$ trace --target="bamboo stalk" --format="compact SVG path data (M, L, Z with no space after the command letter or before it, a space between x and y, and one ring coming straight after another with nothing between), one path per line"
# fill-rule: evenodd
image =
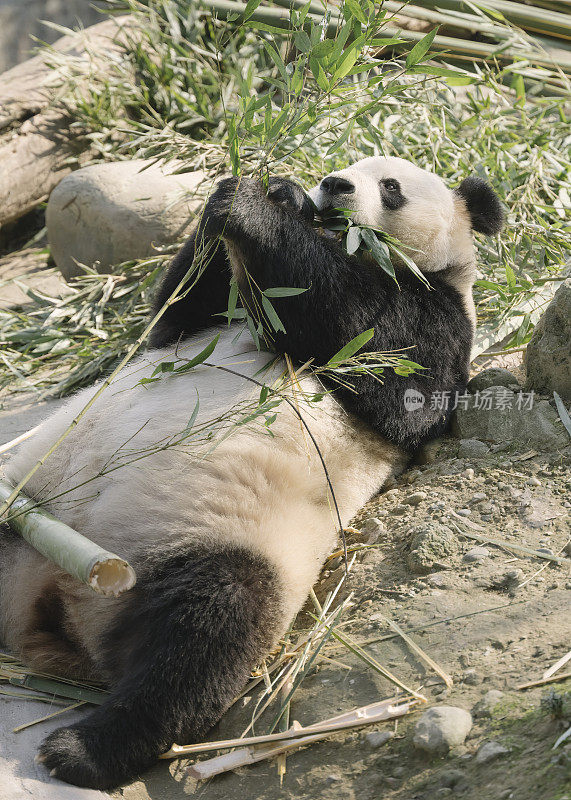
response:
M295 721L287 731L244 738L237 738L200 744L184 745L173 744L169 751L160 756L161 759L172 758L207 752L214 750L231 749L238 747L273 744L279 742L286 743L316 734L329 735L341 731L370 724L404 715L415 705L421 701L416 697L410 696L402 696L392 698L368 705L317 723L304 727Z
M115 597L130 589L135 585L136 577L134 570L125 560L94 543L54 517L23 494L19 494L12 504L13 515L9 521L10 526L46 558L59 566L65 571L101 595ZM13 488L7 481L0 479L0 500L8 500L12 496Z
M10 441L0 445L0 454L7 452L15 447L19 444L31 437L36 433L40 426L38 425Z
M545 671L543 675L543 679L548 679L553 675L563 666L571 659L571 650L570 650L554 664L550 668Z

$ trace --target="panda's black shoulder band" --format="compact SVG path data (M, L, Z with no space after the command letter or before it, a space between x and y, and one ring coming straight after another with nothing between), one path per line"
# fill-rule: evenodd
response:
M496 194L487 182L476 176L468 176L455 190L465 201L470 217L473 230L489 235L494 235L500 232L504 223L504 211L499 199Z

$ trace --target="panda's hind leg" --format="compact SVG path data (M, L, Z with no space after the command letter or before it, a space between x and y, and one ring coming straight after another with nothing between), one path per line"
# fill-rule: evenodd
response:
M105 635L102 643L109 669L117 682L108 700L80 722L52 733L40 747L40 760L60 779L84 787L111 789L138 776L175 742L198 741L221 717L245 683L253 667L264 657L288 624L284 618L282 586L274 567L264 558L236 545L215 551L211 548L187 548L151 559L146 566L138 567L139 580L136 587L128 594L122 611Z

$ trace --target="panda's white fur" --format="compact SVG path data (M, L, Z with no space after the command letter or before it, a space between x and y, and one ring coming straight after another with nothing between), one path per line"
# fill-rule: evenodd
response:
M117 686L114 695L83 722L54 732L42 746L41 757L60 778L81 785L108 789L139 774L178 736L202 736L228 706L254 664L283 633L301 607L337 537L339 527L321 458L294 408L301 413L327 466L343 525L406 461L409 454L382 436L384 396L394 441L416 442L445 423L428 410L425 428L406 429L415 420L404 415L400 385L387 379L386 395L374 381L362 398L375 415L364 422L352 414L351 395L341 403L330 394L313 404L306 399L324 388L306 369L297 383L279 376L290 375L285 361L257 351L247 334L236 337L235 327L212 325L213 304L227 301L227 267L242 282L244 262L251 270L279 269L269 285L319 287L320 274L310 270L359 270L358 281L375 281L370 264L349 259L298 217L306 201L300 188L279 182L273 196L247 180L222 184L205 209L204 224L222 232L231 263L222 251L189 297L172 306L156 328L154 341L163 342L125 367L27 484L25 492L90 539L130 560L142 577L135 589L118 599L100 599L13 535L0 538L0 638L37 670L107 679ZM443 353L451 363L443 378L450 389L465 378L473 308L470 291L475 263L467 198L451 191L436 177L401 159L373 157L332 175L350 178L356 190L341 205L357 210L356 221L385 229L418 251L413 257L425 272L442 272L447 308L419 294L418 284L411 284L410 316L401 291L388 307L398 328L416 325L417 337L428 326L445 326L448 343L429 328L427 354L438 367ZM323 310L310 298L293 319L292 331L309 351L294 355L302 363L327 340L328 357L346 342L335 338L372 325L383 335L383 308L343 319L343 297L334 297L326 281ZM256 402L260 390L256 380L275 381L292 403L280 402L270 433L259 421L234 427L229 420L215 424L215 442L192 440L164 447L186 429L198 397L201 406L193 429ZM16 484L63 432L96 391L93 386L76 394L25 443L6 466L7 478ZM163 373L157 382L142 384L160 362L193 357L218 332L220 339L208 362L184 374ZM186 272L195 252L192 239L173 262L157 299L158 308ZM379 181L397 178L407 199L402 208L388 212L379 198ZM311 194L318 208L330 204L320 184ZM201 331L172 345L188 332L186 314ZM428 324L422 319L428 301L432 302ZM383 283L383 298L395 289ZM297 308L283 303L281 314ZM374 304L374 296L355 301Z
M338 526L319 455L289 404L282 402L269 436L260 424L236 429L207 455L211 443L183 445L157 450L157 445L185 430L198 396L200 407L195 429L241 404L254 405L260 390L246 379L256 376L274 357L256 350L248 335L236 338L236 330L222 327L174 349L148 351L120 374L27 485L26 491L62 520L98 544L130 560L167 539L216 544L215 538L243 545L264 556L276 567L284 588L281 624L275 638L283 633L305 599L337 537ZM344 524L404 461L402 452L355 425L330 395L311 407L303 397L324 390L313 377L304 376L293 396L325 459ZM60 571L22 542L20 557L2 574L0 632L3 640L37 668L66 671L63 656L29 636L35 605L46 586L61 578ZM6 477L16 484L49 448L91 398L97 386L79 392L51 417L7 465ZM86 587L77 586L67 601L67 617L76 621L75 632L97 667L99 637L119 601L98 598ZM220 340L208 363L219 364L243 374L243 379L206 365L179 376L164 374L159 382L142 386L139 379L150 376L159 361L192 358L219 332ZM263 381L289 374L281 359ZM123 467L92 481L110 460ZM231 423L213 426L220 440ZM135 461L142 450L149 454Z

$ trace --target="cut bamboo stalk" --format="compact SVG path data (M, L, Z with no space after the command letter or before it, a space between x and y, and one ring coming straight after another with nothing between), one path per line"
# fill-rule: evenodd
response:
M136 578L134 570L125 560L99 546L54 517L23 494L19 494L12 504L9 526L46 558L59 566L66 572L103 596L116 597L135 586ZM0 500L8 500L13 492L13 487L6 481L0 478Z
M299 741L303 744L305 739L314 735L321 737L332 735L337 732L402 716L410 711L412 707L420 702L417 698L403 696L389 699L358 708L329 719L304 727L295 721L287 731L272 734L182 746L173 744L170 750L161 756L162 759L179 757L223 749L241 748L238 752L249 750L254 746L280 743L289 747ZM194 766L199 767L209 762L203 762ZM254 755L259 751L253 750ZM249 759L246 763L252 763Z
M0 454L7 452L34 435L40 426L38 425L29 430L12 440L1 445L0 446Z

